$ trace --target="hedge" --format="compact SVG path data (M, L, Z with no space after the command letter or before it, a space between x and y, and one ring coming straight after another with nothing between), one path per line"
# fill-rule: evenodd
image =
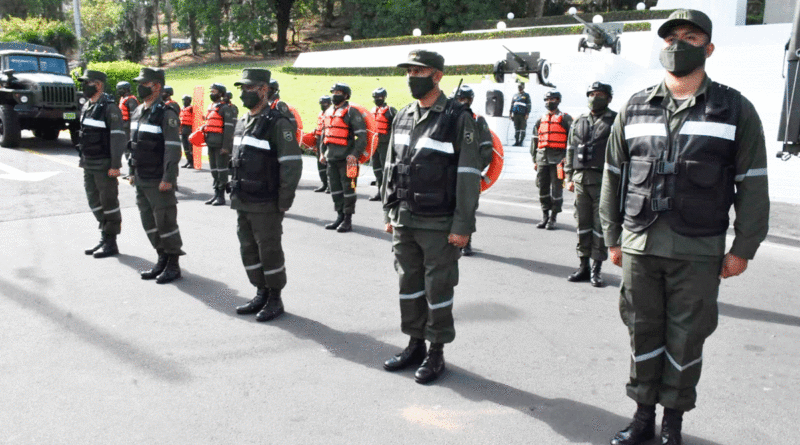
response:
M32 17L25 19L10 17L0 21L0 41L7 42L16 42L29 43L48 46L55 48L59 53L64 54L75 47L77 40L70 26L64 22L48 20L40 17Z
M533 18L523 18L508 20L490 20L476 21L469 29L473 30L488 29L494 29L499 21L504 21L509 28L522 27L573 24L578 22L570 15L558 15L552 16ZM631 10L629 11L616 11L604 13L586 13L576 14L582 19L591 23L594 16L598 14L602 16L605 22L630 21L654 20L665 19L675 10Z
M411 36L403 36L390 38L366 39L347 42L327 42L312 45L309 52L389 46L447 42L456 41L492 40L498 39L566 35L573 35L583 33L583 24L565 27L546 27L506 31L496 31L481 33L453 33L422 36L417 37ZM650 22L640 22L638 23L626 23L623 28L624 32L648 31L652 28Z
M405 69L394 67L336 67L332 68L318 67L301 68L288 66L281 69L284 73L300 75L346 76L398 76L407 74ZM486 74L491 73L494 66L490 64L468 65L445 66L444 74L451 75Z
M140 69L144 66L132 62L124 61L117 61L115 62L95 62L87 64L87 69L104 72L107 76L107 80L105 88L105 92L111 94L115 94L116 90L116 83L123 81L132 82L132 79L138 76ZM75 68L71 73L77 84L79 84L77 79L82 73L81 68Z

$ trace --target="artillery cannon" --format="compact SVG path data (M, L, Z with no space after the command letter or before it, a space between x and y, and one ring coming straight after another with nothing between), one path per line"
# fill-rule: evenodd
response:
M783 143L783 149L777 153L777 157L787 160L793 155L800 156L800 110L800 79L799 75L800 53L800 2L798 2L795 11L793 29L791 38L786 47L787 53L786 57L787 67L785 78L786 84L783 103L781 109L781 119L779 125L778 140Z
M555 87L549 80L551 69L550 63L546 59L540 58L540 52L516 53L504 46L508 53L505 60L500 60L494 64L493 72L494 80L498 83L502 83L506 74L515 74L523 77L529 80L530 74L536 74L540 84L551 87Z
M579 42L578 51L582 52L587 49L591 49L599 51L605 47L610 48L613 54L620 54L621 50L620 36L623 31L623 23L590 23L580 18L577 14L573 13L572 16L579 22L584 25L583 33L589 37L582 37Z

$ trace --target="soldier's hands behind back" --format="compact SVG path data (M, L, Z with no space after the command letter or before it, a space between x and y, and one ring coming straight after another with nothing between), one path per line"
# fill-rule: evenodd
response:
M720 278L727 278L739 275L745 271L748 265L748 260L739 257L730 253L725 255L723 260L722 269L720 274Z
M622 267L622 254L620 246L609 247L609 258L613 264L619 267Z
M115 178L120 176L120 170L118 169L109 169L108 174L109 177L111 177Z
M451 233L448 237L448 242L459 248L465 247L469 241L470 235L460 235Z

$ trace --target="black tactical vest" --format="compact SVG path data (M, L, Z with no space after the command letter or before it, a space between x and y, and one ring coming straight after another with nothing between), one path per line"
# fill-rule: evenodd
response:
M145 123L135 121L131 123L131 147L133 164L138 177L150 180L163 178L164 169L165 142L161 126L166 106L161 102L152 107L151 113Z
M741 94L734 89L712 82L704 96L692 107L675 140L670 140L666 110L658 98L648 103L647 98L653 88L638 93L632 97L626 110L625 132L630 154L629 173L625 208L624 227L633 232L642 232L660 216L667 218L671 229L682 235L693 237L725 234L729 224L728 213L734 197L735 158L736 148L735 139L741 104Z
M412 133L415 129L413 113L403 113L395 118L393 137L396 163L391 165L390 175L387 186L387 195L384 207L388 208L400 205L405 207L415 214L425 216L448 216L453 214L456 206L456 186L459 154L455 152L454 145L457 134L455 130L457 121L462 113L468 113L470 119L472 114L469 108L449 103L453 99L449 99L444 111L440 112L429 110L429 117L424 123L425 127L420 134L412 138Z
M581 116L574 124L573 136L577 144L575 150L573 161L573 166L574 170L587 169L603 170L606 146L614 120L617 114L616 112L609 110L595 120L594 124L591 123L588 115Z
M236 127L234 138L235 156L232 160L232 194L237 195L243 202L260 203L277 200L280 183L280 166L278 160L277 147L272 146L268 140L269 133L277 120L285 117L277 110L268 108L256 118L256 123L246 130L244 123L246 118L242 119Z
M88 109L91 105L87 104L86 109L83 114L81 121L80 139L81 153L87 159L106 159L111 157L110 148L110 131L107 126L105 120L105 114L106 108L109 102L109 97L104 94L97 102L91 114L88 113Z

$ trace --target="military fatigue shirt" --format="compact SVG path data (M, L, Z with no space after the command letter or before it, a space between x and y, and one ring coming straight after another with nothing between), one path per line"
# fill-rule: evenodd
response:
M109 133L110 151L110 158L98 159L87 159L81 156L80 162L80 166L88 170L105 171L112 169L120 169L122 165L121 157L127 145L126 134L122 126L122 115L120 110L116 103L104 95L96 102L87 100L83 107L81 115L82 127L84 124L83 120L91 117L100 102L109 100L105 107L103 119L106 129Z
M531 148L530 152L534 160L534 163L541 165L548 165L557 164L566 157L566 149L560 149L546 148L539 150L538 147L538 131L541 121L540 117L535 123L533 129L533 135L531 143ZM563 113L561 124L569 135L573 119L568 113Z
M172 184L174 190L177 183L178 171L178 165L181 159L182 153L179 131L179 118L172 108L167 106L164 111L160 126L165 141L164 164L164 172L161 180L146 180L136 176L134 185L144 187L157 187L160 182L166 182ZM157 104L163 104L162 98L157 98L149 108L144 102L138 106L131 117L131 123L137 122L139 127L147 124L153 107ZM135 167L131 166L131 174L135 174Z
M233 148L233 137L236 124L236 119L232 109L227 105L223 103L223 105L218 111L223 119L223 133L206 133L206 144L213 148L219 148L226 150L230 153ZM211 111L218 103L212 103L207 110L207 112Z
M329 161L341 161L346 159L349 154L358 158L366 152L367 135L366 124L362 115L356 108L349 106L349 102L345 101L339 107L331 106L327 112L334 112L344 107L349 107L348 111L343 118L345 124L349 126L348 146L345 146L331 143L327 144L323 143L324 157ZM322 138L324 139L324 130Z
M587 185L591 185L600 184L602 180L603 174L602 170L595 170L594 168L578 169L573 169L574 154L577 144L574 138L575 129L579 125L572 125L569 131L568 142L566 157L564 168L565 175L568 182L575 182ZM607 116L613 115L614 112L607 108L601 116L596 116L590 112L579 116L576 122L582 119L588 119L590 124L590 128L600 119Z

